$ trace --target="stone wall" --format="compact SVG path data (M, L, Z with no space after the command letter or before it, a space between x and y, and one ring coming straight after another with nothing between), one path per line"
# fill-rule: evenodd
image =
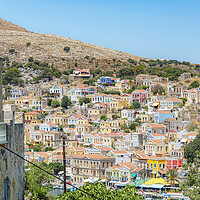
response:
M24 198L24 174L25 176L24 169L24 161L13 154L9 152L2 147L0 147L0 199L4 200L4 196L5 186L4 181L7 181L7 194L8 200L23 200ZM24 157L24 124L22 123L14 124L13 125L12 120L10 124L6 124L7 134L7 142L6 147L10 149L23 157Z

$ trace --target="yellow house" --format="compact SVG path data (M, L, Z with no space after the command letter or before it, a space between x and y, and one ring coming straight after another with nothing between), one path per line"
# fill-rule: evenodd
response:
M123 126L124 128L125 126L128 122L127 120L115 119L117 120L107 121L102 120L100 123L100 132L103 133L119 132Z
M111 122L106 121L102 120L101 119L100 126L100 132L104 134L106 133L110 133L111 131L110 126L111 128Z
M71 148L66 148L66 151L67 155L73 155L84 154L84 149L85 151L84 147L69 147Z
M142 123L146 123L154 121L154 114L148 114L142 113L140 114L136 114L136 119L139 118L140 118L140 122Z
M57 125L64 125L64 127L67 123L67 120L69 116L69 115L64 114L62 115L56 114L51 115L53 116L53 122L51 122Z
M168 138L169 141L176 141L177 139L177 132L175 130L171 130L169 133Z
M27 96L23 96L23 97L16 98L15 101L15 105L16 105L21 108L27 109L32 108L33 98L28 96L27 98Z
M123 94L121 97L122 101L126 101L129 102L129 107L130 105L131 94Z
M26 144L30 142L30 133L25 132L24 137L24 144Z
M149 178L155 178L164 177L164 176L166 173L166 158L162 157L158 157L150 156L147 160L147 168L149 176Z
M104 134L103 137L103 143L109 145L107 146L112 147L113 146L113 142L117 141L117 140L122 138L123 136L118 133L106 133L108 134Z
M43 162L48 163L49 161L50 155L48 153L44 152L25 152L25 158L32 162L36 163Z
M134 178L139 175L141 177L140 171L142 170L141 168L137 168L133 163L129 162L125 163L120 163L120 165L107 168L106 171L106 180L109 181L115 180L121 182L132 182L136 179Z
M112 113L115 113L124 108L128 108L129 106L129 101L120 99L116 99L112 100L109 104L110 110Z
M35 111L31 112L26 112L24 115L25 120L25 124L39 123L40 121L40 116L41 114Z

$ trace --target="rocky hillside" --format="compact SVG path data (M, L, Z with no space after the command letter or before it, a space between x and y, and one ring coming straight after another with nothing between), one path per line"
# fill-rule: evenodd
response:
M69 38L50 34L42 34L30 32L23 28L10 22L0 19L0 56L8 56L12 60L23 63L28 61L28 57L33 57L34 60L39 60L43 62L51 63L58 67L59 69L64 70L68 68L73 68L77 66L82 68L86 67L93 68L105 68L108 70L112 68L113 61L119 61L121 64L116 64L116 68L120 68L120 66L130 58L139 61L140 57L128 54L123 52L110 49L95 45L90 44ZM64 47L70 47L69 52L64 51Z

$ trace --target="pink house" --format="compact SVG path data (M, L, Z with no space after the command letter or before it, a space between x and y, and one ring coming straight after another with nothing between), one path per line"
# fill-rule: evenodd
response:
M148 92L145 90L139 90L137 89L133 91L132 94L132 102L136 101L140 101L138 102L143 103L146 99L147 101L148 96Z

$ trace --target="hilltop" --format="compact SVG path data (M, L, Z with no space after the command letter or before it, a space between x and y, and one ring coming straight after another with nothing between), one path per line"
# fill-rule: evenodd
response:
M97 74L101 73L103 75L111 76L114 72L119 77L133 79L138 73L145 73L169 78L169 80L178 80L178 77L184 72L190 72L194 75L199 75L200 69L200 65L193 64L185 61L181 62L176 60L161 60L149 59L136 56L120 51L118 51L95 45L83 42L66 37L50 34L35 33L29 31L22 27L2 19L0 19L0 56L3 56L6 61L6 66L17 67L24 74L28 74L35 78L39 75L41 79L53 72L48 70L51 68L54 72L58 69L60 72L56 71L56 76L60 76L61 72L67 71L77 68L88 68ZM41 75L45 69L45 75ZM50 68L46 68L48 65Z
M53 64L62 70L72 67L76 65L81 68L86 67L86 66L90 68L97 67L104 67L109 60L112 62L113 59L119 60L123 62L130 58L138 61L142 58L130 54L87 43L76 40L66 37L50 34L44 34L31 32L19 26L5 20L0 19L0 56L7 56L16 61L21 63L27 62L29 57L33 57L35 61L36 60ZM64 49L65 46L70 47L70 52L65 52ZM15 53L10 54L9 49L14 49ZM110 69L107 66L106 69ZM26 44L29 43L29 45Z

